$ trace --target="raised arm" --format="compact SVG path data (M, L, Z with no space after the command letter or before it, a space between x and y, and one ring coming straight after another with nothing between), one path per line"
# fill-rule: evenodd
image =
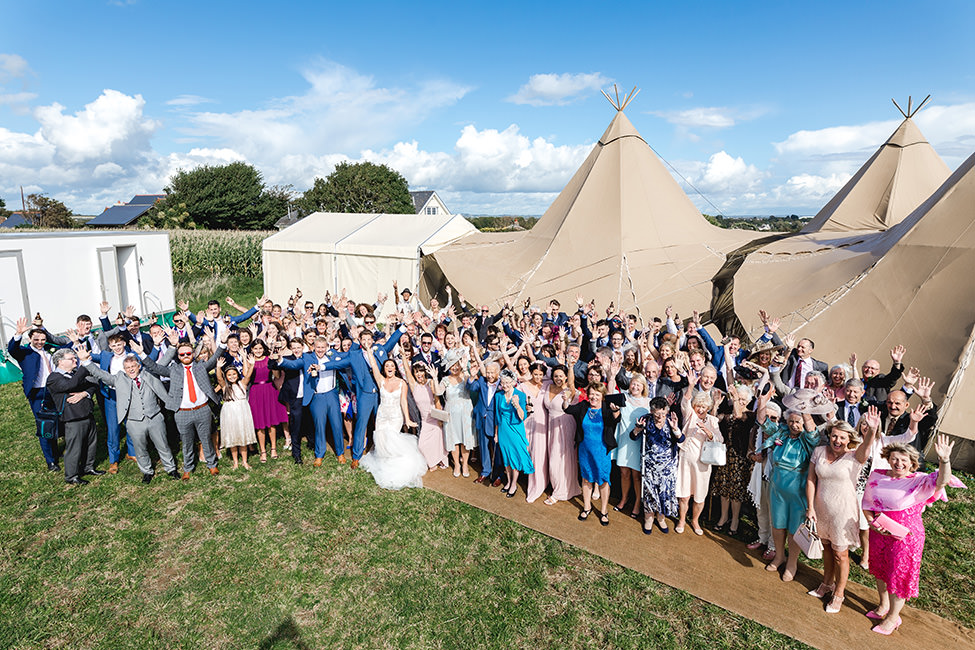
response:
M944 434L939 434L936 440L934 447L939 459L938 479L936 486L938 492L950 483L952 477L950 462L950 456L955 442L949 442L949 438Z
M858 463L865 464L869 456L874 444L879 434L881 422L879 410L875 406L871 405L863 416L867 423L869 430L861 443L857 448L855 453L855 457Z

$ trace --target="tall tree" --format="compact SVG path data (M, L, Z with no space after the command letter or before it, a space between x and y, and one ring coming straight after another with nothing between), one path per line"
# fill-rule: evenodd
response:
M61 201L36 193L27 196L25 201L27 214L24 215L25 219L34 226L45 228L71 228L77 225L72 217L72 212Z
M313 187L306 191L298 203L301 211L307 214L317 211L355 213L413 214L414 210L406 179L398 172L385 165L378 165L369 162L355 163L343 162L338 164L333 172L326 179L316 178Z
M170 180L169 187L165 188L167 197L163 203L157 205L154 210L166 211L175 206L186 206L181 210L177 210L177 214L187 213L188 223L192 223L199 227L211 229L256 229L267 228L281 215L269 214L268 210L274 207L274 202L267 200L262 174L251 165L243 162L236 162L219 166L205 165L192 170L179 170Z

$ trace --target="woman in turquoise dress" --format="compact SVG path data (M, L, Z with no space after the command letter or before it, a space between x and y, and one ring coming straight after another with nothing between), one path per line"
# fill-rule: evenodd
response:
M526 394L515 387L516 381L514 373L507 369L501 372L500 390L495 393L493 404L495 419L495 439L500 450L505 467L507 481L502 490L508 498L513 498L516 493L520 474L533 474L534 468L530 455L525 425L527 402Z
M636 520L640 516L641 498L641 473L643 461L640 441L633 439L630 435L639 418L649 414L649 403L647 381L644 375L635 372L631 374L624 404L621 409L619 424L616 431L617 448L612 452L612 457L616 461L620 474L621 499L614 509L618 512L626 512L631 492L633 496L633 505L629 515Z
M620 420L620 408L626 399L623 394L605 395L606 390L604 385L599 383L591 383L587 389L588 400L566 406L569 400L568 395L563 402L563 410L574 417L576 421L576 442L578 446L579 469L582 480L583 509L577 518L581 521L585 521L593 509L591 504L593 485L598 486L601 504L600 523L605 526L609 526L608 505L610 491L611 451L617 447L616 428Z
M805 519L807 507L806 492L807 470L813 449L820 443L821 437L808 411L817 408L811 401L807 404L786 401L786 425L768 420L765 415L767 403L774 394L774 390L760 397L757 405L756 420L763 429L764 443L759 451L771 453L772 465L769 494L772 520L773 537L776 551L775 556L766 567L767 571L776 572L784 560L786 538L793 535ZM793 541L789 546L785 569L781 579L787 582L793 579L797 570L799 551L798 545ZM805 389L787 397L793 398Z

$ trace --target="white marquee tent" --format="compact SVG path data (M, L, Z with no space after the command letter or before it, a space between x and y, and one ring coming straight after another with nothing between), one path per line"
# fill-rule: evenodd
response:
M420 257L433 252L452 241L477 230L460 215L354 214L317 212L264 240L263 245L264 287L267 295L278 301L285 299L299 286L306 297L319 302L327 290L335 294L345 288L350 298L361 300L373 300L378 292L390 293L392 281L397 280L401 288L409 287L415 291L419 278Z

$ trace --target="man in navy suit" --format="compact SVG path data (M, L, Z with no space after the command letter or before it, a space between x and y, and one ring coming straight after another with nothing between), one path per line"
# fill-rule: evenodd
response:
M498 487L505 469L499 448L495 441L493 398L499 387L500 365L492 360L484 365L484 374L468 381L468 389L474 399L473 413L475 429L477 433L481 466L480 475L475 479L475 483L492 482Z
M441 358L439 352L432 349L433 337L431 333L423 333L420 338L420 342L419 351L415 354L411 360L411 364L422 363L435 368L439 368Z
M16 360L22 371L23 390L35 417L43 406L47 395L46 382L54 367L51 354L45 347L47 335L43 329L39 328L30 329L27 318L19 318L16 324L16 333L8 343L7 350L11 357ZM57 440L40 437L40 427L38 423L37 432L40 446L49 470L59 472ZM27 339L23 340L26 332Z
M330 363L340 359L343 355L330 349L328 339L321 335L314 339L313 350L292 358L283 358L276 363L277 367L285 370L300 371L303 378L301 389L301 405L309 409L315 429L315 457L314 466L320 466L327 449L326 436L326 428L330 429L339 464L345 464L344 446L341 411L334 369L325 368ZM300 449L296 454L295 449L301 445L295 442L295 429L293 423L291 427L292 441L292 452L297 463L300 458Z
M351 367L356 387L356 419L353 432L352 459L351 468L357 468L365 447L366 431L370 421L374 419L378 408L378 388L366 355L374 355L380 369L406 329L406 326L400 326L383 345L374 346L372 332L364 329L359 335L359 343L353 345L348 354L337 360L324 364L324 370L338 370Z
M271 355L268 365L269 370L281 369L284 373L284 379L279 394L279 402L288 407L289 417L289 427L293 460L296 465L302 465L301 448L302 437L308 434L303 430L305 405L304 406L305 384L302 366L295 368L284 368L279 363L279 353L276 349ZM304 355L304 345L301 339L296 337L290 341L289 345L291 354L280 360L300 363Z

